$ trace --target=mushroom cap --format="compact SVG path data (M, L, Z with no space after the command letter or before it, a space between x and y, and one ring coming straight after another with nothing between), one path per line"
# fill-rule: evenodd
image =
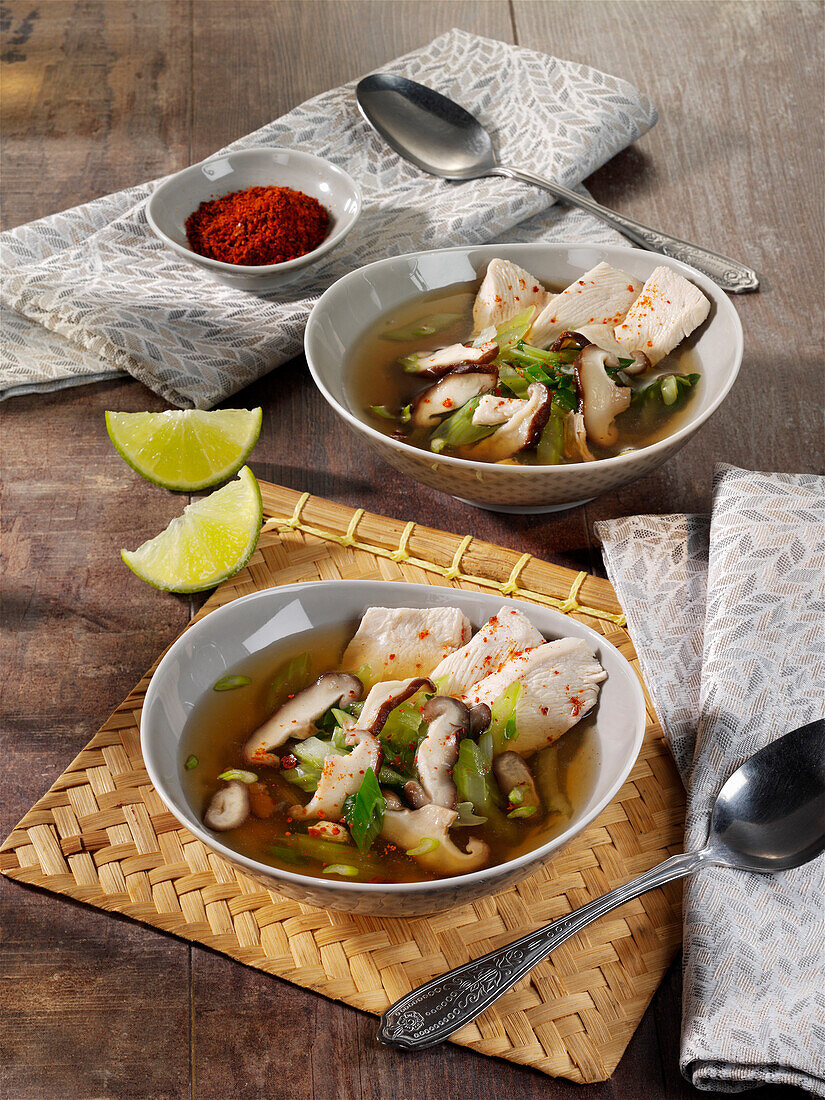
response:
M583 348L591 342L588 337L579 332L568 330L559 335L550 346L548 350L552 352L556 352L573 347Z
M499 345L493 339L476 346L468 346L458 343L442 348L428 354L414 356L414 365L407 368L408 372L431 378L439 378L451 371L466 365L477 367L492 361L498 353Z
M446 416L456 411L474 397L493 390L497 384L498 374L497 370L473 365L469 365L447 374L438 382L424 391L414 399L412 411L412 424L416 427L434 427Z
M622 368L624 374L633 376L644 373L652 368L652 364L650 359L644 351L636 350L629 354L633 359L633 363Z
M531 383L528 389L528 398L514 415L491 435L473 446L468 452L468 457L496 462L511 457L521 451L536 445L550 416L552 399L552 394L548 387L541 383Z
M574 364L579 402L579 411L583 416L588 440L604 446L612 445L618 438L618 431L614 422L616 417L629 407L631 396L631 388L618 386L606 372L605 366L618 367L619 363L615 355L598 347L594 344L589 344L581 351Z
M277 760L270 750L282 746L288 739L303 740L312 735L316 722L331 707L340 703L351 703L360 700L363 694L363 684L356 676L341 672L330 672L322 675L311 685L296 694L284 704L252 734L244 747L244 756L249 763L274 764Z
M226 831L237 828L245 822L250 812L250 797L246 784L237 780L233 780L214 794L204 815L204 823L211 829L215 831Z
M421 710L422 719L428 723L427 734L419 746L416 756L416 762L423 790L431 802L451 809L455 807L457 793L452 777L452 770L458 756L459 738L469 730L470 714L466 705L459 700L448 696L435 696L429 700Z
M371 732L375 737L379 734L392 711L423 688L436 692L436 687L429 678L415 677L407 680L395 681L384 681L377 684L370 690L358 721L357 730ZM349 737L354 731L350 731Z
M534 777L524 759L518 754L512 751L506 751L494 757L492 767L496 780L504 797L508 797L511 791L516 788L520 789L522 796L521 807L535 806L535 812L530 819L537 818L543 808L541 800L536 787Z
M470 724L469 729L469 734L474 737L483 733L489 728L492 720L491 708L485 703L481 703L475 705L470 708L469 713Z

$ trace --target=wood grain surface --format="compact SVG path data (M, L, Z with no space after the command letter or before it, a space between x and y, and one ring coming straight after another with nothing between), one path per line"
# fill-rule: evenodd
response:
M652 97L661 115L653 131L587 181L597 199L634 217L750 262L761 272L761 293L734 299L745 327L746 353L740 378L720 414L664 469L576 511L552 518L504 517L471 509L404 479L357 446L314 389L300 358L232 399L232 405L264 405L264 428L251 466L261 477L369 509L488 539L576 568L601 568L591 530L595 519L641 512L707 510L714 461L789 471L820 470L823 373L823 9L821 3L640 0L572 2L383 0L261 0L245 3L187 0L15 0L0 7L3 150L2 225L7 228L153 176L181 168L311 96L426 42L453 26L540 49L626 77ZM412 1058L376 1045L372 1018L137 925L1 881L0 1096L9 1100L144 1097L345 1099L581 1096L580 1087L448 1046ZM155 593L125 570L117 553L163 528L183 502L144 483L115 454L104 431L103 409L161 409L162 401L131 380L11 400L0 408L3 602L1 746L4 782L0 826L4 835L58 774L193 612L193 602ZM699 1097L678 1075L679 972L672 969L610 1083L586 1088L593 1098Z

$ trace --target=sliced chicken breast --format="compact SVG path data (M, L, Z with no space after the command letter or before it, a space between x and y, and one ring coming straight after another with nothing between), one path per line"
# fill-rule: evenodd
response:
M423 609L373 607L366 610L356 633L347 647L342 660L342 668L355 671L368 664L371 683L391 678L399 679L428 674L443 658L465 644L470 638L472 629L467 617L457 608L444 607Z
M627 273L601 262L548 302L537 317L527 335L527 343L545 349L558 335L567 330L581 331L601 347L598 336L610 337L614 326L623 321L628 311L642 289L642 284Z
M529 306L534 306L541 311L551 296L539 281L528 272L512 262L498 258L490 261L485 275L476 297L473 309L474 332L479 333L489 326L496 326L510 319Z
M704 321L710 311L710 302L696 286L668 267L660 266L653 271L624 319L613 329L616 340L626 353L638 350L644 351L653 366Z
M508 659L499 670L473 686L463 697L468 707L484 702L490 707L515 680L522 684L515 708L516 738L508 742L507 748L526 758L555 741L589 712L597 702L600 684L607 675L583 639L565 638L544 644Z
M467 644L442 660L430 673L430 677L436 685L440 695L459 695L467 691L477 682L495 671L512 655L532 647L540 646L544 642L544 638L522 613L516 609L504 607L480 628Z

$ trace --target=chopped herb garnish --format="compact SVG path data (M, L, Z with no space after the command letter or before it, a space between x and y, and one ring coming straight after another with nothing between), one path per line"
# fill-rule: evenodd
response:
M227 769L218 776L218 779L225 781L237 781L249 784L257 782L258 776L253 772L241 769Z
M406 855L411 857L428 854L436 850L440 845L440 841L434 838L424 837L415 847L406 851Z
M358 792L344 803L344 816L356 845L363 852L367 852L381 831L383 823L386 804L373 769L369 767L366 771Z
M191 770L198 766L199 760L197 756L191 753L187 758L184 765L186 770Z
M358 868L350 865L342 864L331 864L322 869L322 874L333 874L346 877L354 877L358 876L360 872Z

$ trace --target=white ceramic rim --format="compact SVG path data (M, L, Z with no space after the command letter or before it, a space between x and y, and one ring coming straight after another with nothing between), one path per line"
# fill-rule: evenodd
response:
M625 465L632 465L643 454L655 454L679 441L685 441L699 429L721 405L735 382L741 366L744 348L743 330L739 316L722 289L699 271L682 262L660 254L637 248L574 241L568 243L548 242L520 243L516 246L500 245L503 251L515 246L562 252L574 248L609 248L614 254L649 255L663 265L671 267L699 285L718 308L726 312L733 321L736 338L733 351L734 367L720 393L710 406L672 435L631 453L593 461L547 466L506 466L507 473L523 477L553 477L555 471L581 465L594 470L606 467L619 469ZM324 384L313 362L309 345L311 331L326 306L326 301L339 285L364 273L406 259L437 254L466 253L495 246L489 245L460 246L410 253L375 261L343 276L324 292L311 311L305 332L304 349L310 372L316 385L329 404L357 430L363 432L380 443L418 458L428 452L382 433L342 406ZM440 454L432 457L440 464L489 473L495 464ZM410 302L418 295L411 295Z
M348 173L333 163L308 152L301 150L270 146L255 146L244 149L209 157L176 173L158 186L149 198L146 205L146 215L150 226L159 239L181 255L194 262L226 273L242 276L264 276L301 267L322 257L338 244L352 228L360 216L362 208L362 196L360 188ZM356 202L355 212L347 222L342 224L315 249L291 260L265 265L241 265L228 263L203 256L181 245L168 236L158 225L153 215L152 208L157 197L173 189L183 176L201 169L210 162L257 152L282 153L305 161L310 166L322 165L338 178L343 185L349 189Z
M164 795L162 779L151 765L144 751L145 715L151 709L156 680L174 657L179 646L190 644L204 631L207 623L226 609L261 598L263 593L274 591L290 595L317 584L333 588L340 584L369 586L375 582L367 580L312 581L261 589L219 607L184 631L167 650L154 672L145 696L141 713L140 734L141 750L149 778L166 806L180 824L225 858L275 880L281 879L303 887L328 885L336 891L354 895L382 895L401 896L454 890L464 884L502 878L530 863L543 864L548 856L574 839L610 804L627 779L638 758L644 740L646 707L641 683L626 659L604 636L577 620L577 625L591 635L594 646L607 648L627 669L636 704L643 719L637 730L632 750L617 779L599 802L569 829L546 843L510 861L459 876L411 883L355 883L337 880L328 882L317 876L300 875L252 859L223 844L204 828L191 811L196 824L182 820ZM501 596L504 604L530 609L531 604Z

